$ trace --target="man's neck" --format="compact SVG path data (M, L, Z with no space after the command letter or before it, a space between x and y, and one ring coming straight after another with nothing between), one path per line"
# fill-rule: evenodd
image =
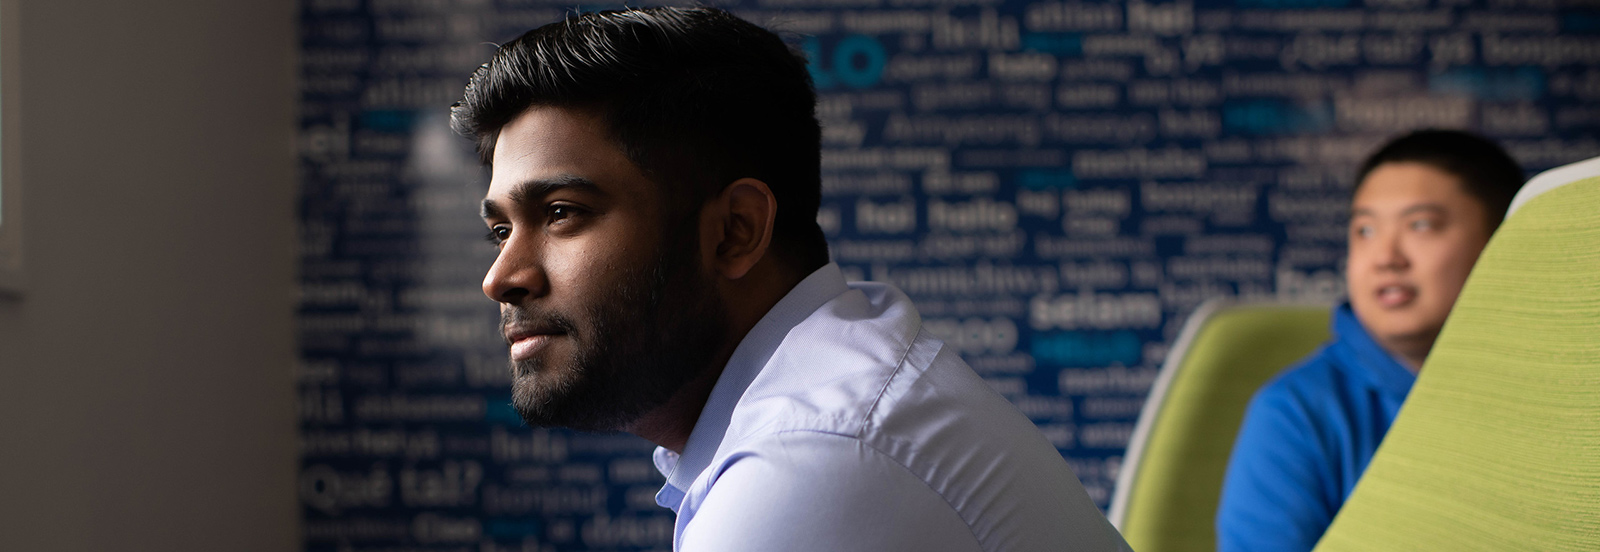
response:
M626 431L639 436L671 451L681 453L685 447L701 412L725 367L731 352L731 348L726 355L718 354L719 359L693 380L686 384L664 404L640 416Z
M703 409L733 353L755 325L808 275L791 275L770 263L765 262L740 281L720 282L719 292L728 311L728 331L710 365L663 404L641 416L626 431L674 452L682 453Z
M1437 333L1424 337L1420 336L1416 337L1395 339L1380 343L1381 347L1392 357L1398 360L1401 365L1414 374L1418 374L1437 337Z

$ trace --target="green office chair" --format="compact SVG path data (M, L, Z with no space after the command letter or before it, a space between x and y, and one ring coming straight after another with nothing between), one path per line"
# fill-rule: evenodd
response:
M1405 405L1354 491L1316 548L1317 552L1388 550L1487 550L1600 551L1600 158L1542 174L1528 183L1475 266Z
M1214 520L1228 459L1249 400L1261 385L1329 339L1330 306L1296 304L1238 303L1227 300L1209 300L1188 319L1145 403L1119 474L1109 517L1133 549L1141 552L1214 551L1215 544Z

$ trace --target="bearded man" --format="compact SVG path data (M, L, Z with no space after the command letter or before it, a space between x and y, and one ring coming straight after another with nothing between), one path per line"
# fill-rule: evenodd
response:
M992 390L951 350L927 333L907 296L887 285L845 282L815 221L820 200L820 127L815 117L815 93L803 59L770 32L714 8L651 8L575 15L506 43L473 77L451 116L457 130L475 138L493 177L481 212L500 253L482 283L485 294L500 303L514 376L513 404L531 425L633 433L658 444L654 461L667 479L656 502L677 512L674 550L999 551L1127 549L1060 456L1025 416Z

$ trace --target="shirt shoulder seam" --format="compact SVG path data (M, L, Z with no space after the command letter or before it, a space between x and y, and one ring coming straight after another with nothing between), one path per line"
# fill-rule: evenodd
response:
M867 427L894 381L905 372L906 364L911 351L922 336L924 331L919 321L916 331L900 354L893 371L884 381L874 397L872 402L864 412L860 424L856 429L855 437L859 439L863 437Z

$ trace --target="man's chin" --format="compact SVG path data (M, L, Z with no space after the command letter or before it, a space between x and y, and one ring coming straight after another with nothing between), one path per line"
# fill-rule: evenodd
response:
M534 427L568 427L586 417L574 411L571 395L576 384L575 377L563 378L544 367L537 366L533 363L513 361L512 365L515 376L512 386L512 405L527 424Z
M515 409L527 424L534 427L554 428L558 427L593 433L614 433L628 431L646 411L665 401L661 397L642 396L637 390L624 389L603 385L574 373L571 378L556 378L554 374L533 370L515 378L512 388L512 402Z
M1409 349L1429 349L1438 336L1442 327L1419 323L1410 323L1408 324L1391 324L1380 328L1372 332L1375 339L1388 348Z

